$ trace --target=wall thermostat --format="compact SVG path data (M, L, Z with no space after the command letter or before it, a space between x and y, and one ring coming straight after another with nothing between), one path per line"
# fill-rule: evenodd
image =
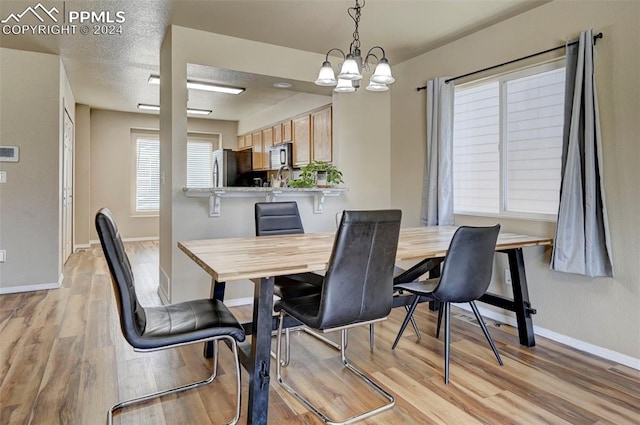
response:
M19 146L0 146L0 162L19 162Z

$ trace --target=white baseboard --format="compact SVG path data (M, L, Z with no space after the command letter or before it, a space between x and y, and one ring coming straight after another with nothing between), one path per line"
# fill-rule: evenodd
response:
M126 238L122 238L123 242L129 242L148 241L159 241L159 237L158 236L155 236L151 237L138 237Z
M91 248L91 242L87 244L75 244L74 247L74 252L76 252L81 249L87 249Z
M253 304L255 298L251 297L245 297L243 298L238 298L227 300L224 301L224 304L228 307L235 307L245 305Z
M159 241L159 237L157 236L153 236L151 237L140 237L122 238L123 243L124 242L134 242L153 241ZM96 245L100 243L100 241L98 240L90 240L89 244L92 245Z
M636 358L570 337L541 327L534 324L534 334L588 353L629 367L640 371L640 359ZM478 309L483 317L486 317L517 327L517 321L515 317L478 306ZM472 312L471 308L466 304L455 304L455 306L461 309Z
M158 286L158 290L157 292L164 306L170 304L168 295L166 294L160 286Z
M36 284L10 287L0 287L0 295L11 294L16 293L36 291L44 290L59 289L61 285L62 278L60 282Z

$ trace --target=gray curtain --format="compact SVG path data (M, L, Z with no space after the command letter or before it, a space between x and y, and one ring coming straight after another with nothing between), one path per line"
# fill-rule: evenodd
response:
M606 210L602 172L602 146L594 73L593 49L594 43L592 30L581 32L579 43L567 46L564 138L563 142L562 173L558 218L551 266L553 270L592 276L613 276L607 214Z
M447 225L454 225L453 206L453 120L454 98L454 83L445 84L446 77L439 77L427 83L427 157L425 163L421 217L421 224L428 226Z

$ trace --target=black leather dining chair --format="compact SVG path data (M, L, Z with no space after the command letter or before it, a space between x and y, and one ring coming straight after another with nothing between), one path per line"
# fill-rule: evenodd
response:
M414 298L392 347L394 350L397 345L420 300L428 300L440 302L437 330L438 337L443 315L445 322L445 384L449 383L450 337L450 303L469 303L485 336L501 367L503 363L492 338L478 311L475 301L486 292L491 281L494 255L500 224L491 227L480 227L462 226L457 229L453 236L443 264L441 277L437 278L395 285L395 288L414 294Z
M393 396L350 363L346 356L346 348L347 330L352 327L366 325L386 319L391 310L393 301L393 273L400 228L401 210L378 210L376 211L345 211L336 235L321 293L294 298L285 298L275 303L275 309L280 312L280 325L278 330L277 361L277 379L278 383L326 423L335 424L344 424L367 418L394 406L395 400ZM283 322L285 315L289 315L309 327L324 332L341 331L340 351L343 365L385 398L387 403L379 407L353 416L343 421L337 421L329 418L290 385L283 380L281 360L281 341L283 330Z
M257 236L303 234L304 230L297 203L293 201L282 201L280 202L259 202L255 204L255 232ZM324 276L311 272L279 276L274 276L274 294L281 298L289 298L320 293ZM285 333L285 353L283 365L288 366L290 358L290 328L286 328ZM336 344L320 335L305 329L306 332L337 348ZM276 356L272 351L272 356Z
M215 381L217 370L218 342L223 339L230 346L234 356L237 394L235 417L226 425L238 423L240 415L240 373L237 344L246 338L242 327L233 315L221 301L213 299L203 299L155 307L143 307L138 301L135 290L133 271L121 240L116 223L111 212L106 208L101 208L96 215L95 224L110 273L123 336L136 352L148 352L168 349L201 342L214 341L214 356L212 373L208 379L157 392L118 403L112 406L108 413L108 425L112 424L114 412L122 408L174 393L201 387Z
M304 234L304 230L297 203L293 201L287 201L285 202L260 202L255 204L255 232L256 236ZM274 294L282 298L287 298L313 294L319 292L323 280L323 276L311 272L282 276L276 276L274 284Z

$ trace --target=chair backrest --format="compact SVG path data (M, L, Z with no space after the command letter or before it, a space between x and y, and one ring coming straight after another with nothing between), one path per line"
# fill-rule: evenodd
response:
M255 204L255 228L256 236L295 234L303 234L304 230L300 216L297 203L293 201L288 202L261 202Z
M320 324L318 328L323 329L348 325L386 317L391 311L393 300L393 272L398 242L401 220L401 210L376 210L372 211L344 211L335 239L323 285L318 320Z
M491 281L494 255L500 224L490 227L479 227L461 226L454 234L444 261L443 268L439 283L433 291L433 296L440 301L457 303L474 301L479 298L486 292Z
M146 323L146 316L144 308L138 302L134 286L134 278L130 263L121 240L116 223L110 210L102 207L95 216L95 225L108 266L110 273L120 320L121 329L126 340L133 346L137 347L137 341L144 331Z

